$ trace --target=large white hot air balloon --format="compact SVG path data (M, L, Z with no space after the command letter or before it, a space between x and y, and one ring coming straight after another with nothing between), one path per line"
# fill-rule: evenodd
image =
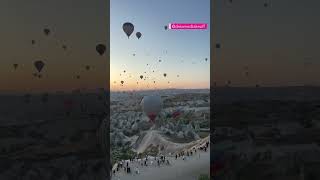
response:
M141 105L143 110L145 114L149 117L150 121L154 123L155 120L157 116L161 111L162 107L161 97L160 96L152 95L150 96L144 96L144 97L141 102Z

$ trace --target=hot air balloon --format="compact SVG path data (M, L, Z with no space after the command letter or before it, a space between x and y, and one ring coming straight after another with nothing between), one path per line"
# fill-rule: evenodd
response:
M121 84L124 84L124 81L121 81Z
M270 6L271 4L271 0L265 0L264 4L264 8L265 6L266 8Z
M100 44L96 45L96 50L101 56L105 53L106 49L106 46L103 44Z
M128 22L124 23L122 27L124 32L125 32L128 37L129 40L130 35L133 33L134 29L134 25L132 23Z
M218 49L222 47L221 46L218 42L216 45L217 50Z
M140 75L140 79L143 79L143 75Z
M207 59L209 58L205 58L205 61L209 60Z
M13 64L14 69L17 69L18 65L19 64Z
M139 31L138 33L137 31L136 36L139 40L140 39L142 35Z
M166 26L165 24L164 29L167 30L168 28L167 24Z
M66 45L62 45L62 47L65 51L67 48L67 46Z
M41 72L44 66L45 65L43 61L36 61L35 60L34 65L39 73Z
M148 117L150 121L154 123L157 116L161 111L162 107L161 97L160 96L152 95L150 96L144 96L144 97L141 102L141 104L143 111Z
M167 75L166 73L163 74L165 78Z
M44 34L48 36L50 33L51 32L50 29L46 28L42 31L44 31Z

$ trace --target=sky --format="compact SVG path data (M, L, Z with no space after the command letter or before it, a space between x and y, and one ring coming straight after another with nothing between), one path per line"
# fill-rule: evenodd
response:
M106 83L108 79L107 59L106 55L102 56L98 55L95 48L98 43L106 44L107 34L107 22L108 16L107 1L95 0L30 0L26 1L14 0L2 0L0 3L0 20L2 23L0 30L0 46L1 52L0 57L1 61L0 72L0 92L57 91L67 91L80 88L92 89L109 86ZM37 60L41 60L46 63L41 72L43 78L36 78L32 75L36 70L33 64ZM51 32L50 36L45 36L43 32L43 28L49 28ZM92 66L90 71L85 70L86 65ZM62 50L63 44L67 45L67 51ZM12 67L14 63L18 64L17 70ZM36 44L32 45L31 40L35 40ZM80 74L80 80L74 77Z
M154 89L179 88L188 89L209 88L210 82L210 0L138 0L134 1L130 0L111 0L110 19L110 81L111 90L131 90ZM209 27L205 30L165 30L164 26L170 23L207 23ZM135 26L135 30L128 39L121 26L126 22L130 22ZM136 32L141 32L142 36L139 40L136 36ZM144 76L141 80L140 75ZM144 77L148 77L145 81ZM166 72L166 77L163 76Z
M107 1L99 0L31 0L27 1L11 0L1 0L0 5L0 20L2 24L0 30L1 65L0 70L0 92L15 91L45 91L68 90L80 88L93 88L106 87L109 79L107 66L108 62L106 55L100 56L95 51L96 44L106 42L107 22L108 16ZM229 80L233 86L249 86L257 84L264 86L319 85L320 69L318 48L320 24L318 21L320 13L317 9L320 5L320 1L314 0L301 1L297 0L248 0L234 1L230 6L225 1L216 1L215 14L214 37L221 43L221 47L213 54L216 58L211 59L211 80L222 86ZM146 71L146 64L153 64L158 73L149 79L149 87L156 88L185 88L208 87L210 68L203 60L209 58L209 29L205 31L164 31L164 25L173 22L198 22L209 23L209 0L134 0L111 0L111 61L111 87L120 88L135 87L138 76ZM128 39L122 30L122 24L130 20L136 27L136 31L142 32L142 38L138 40L134 35ZM32 63L37 60L43 60L46 64L42 71L42 79L36 78L32 75L36 70ZM43 34L43 28L51 28L52 34L48 37ZM62 51L61 44L67 44L68 51ZM262 6L265 1L270 2L271 6L266 8ZM248 67L249 76L245 77L244 66ZM147 88L147 81L136 88ZM91 71L84 70L85 65L91 65ZM124 69L127 73L125 77L119 78ZM118 86L122 78L126 86ZM20 64L17 69L12 68L14 63ZM151 85L153 80L157 81L157 87ZM162 63L157 65L156 60L161 58ZM167 73L167 79L162 76L163 72ZM75 75L80 75L80 80L75 79ZM30 40L35 40L36 44L32 45ZM130 72L134 80L130 81Z
M298 0L243 0L239 1L235 1L231 4L225 3L228 1L216 1L215 12L215 16L214 35L218 43L221 43L221 48L215 53L215 57L212 62L212 81L216 82L218 86L224 86L229 79L232 86L251 86L257 84L264 86L289 86L312 85L320 85L320 61L320 55L318 50L320 37L318 34L320 31L320 25L319 21L320 13L318 9L320 2L316 0L308 0L304 1ZM266 8L263 6L266 1L270 5ZM249 76L245 76L246 66L248 70Z

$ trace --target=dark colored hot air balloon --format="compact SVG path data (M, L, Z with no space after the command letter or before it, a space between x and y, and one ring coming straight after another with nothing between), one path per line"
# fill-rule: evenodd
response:
M65 51L67 48L67 46L66 45L62 45L62 47Z
M207 59L209 58L205 58L205 61L209 60Z
M154 82L155 84L155 81Z
M44 66L45 65L43 61L36 61L35 60L34 65L39 73L41 72Z
M168 28L167 24L165 27L164 25L164 29L167 30Z
M124 81L121 81L121 84L124 84Z
M127 71L124 70L123 72L125 73Z
M265 0L264 5L264 7L269 7L271 3L270 1L272 0Z
M143 79L143 75L140 75L140 79Z
M103 44L100 44L96 45L96 50L101 56L105 53L106 49L106 46Z
M51 32L50 29L46 28L42 31L44 31L44 34L48 36L50 33Z
M167 75L166 73L163 74L165 78Z
M138 33L137 31L136 36L139 40L140 39L142 35L139 31Z
M19 64L13 64L14 69L17 69L18 65Z
M128 22L127 22L125 23L124 23L122 27L124 32L125 32L128 37L128 39L133 32L134 30L134 25L132 23Z
M217 50L218 49L222 47L221 46L218 42L216 45Z

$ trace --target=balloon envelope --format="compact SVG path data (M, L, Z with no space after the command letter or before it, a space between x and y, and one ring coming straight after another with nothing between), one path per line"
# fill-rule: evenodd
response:
M136 35L138 39L140 39L142 35L140 32L137 32Z
M134 25L132 23L128 22L127 22L125 23L124 23L122 27L124 32L125 32L128 37L128 39L133 32L134 30Z
M161 98L160 96L152 95L150 96L144 96L144 97L141 102L141 105L144 113L149 117L150 121L154 122L157 115L161 112L162 106Z
M49 35L50 33L50 29L46 28L44 30L45 35Z
M96 51L101 55L103 55L105 53L106 47L106 46L102 44L98 44L96 47Z
M36 61L35 60L34 65L38 71L40 73L43 68L45 64L41 61Z

